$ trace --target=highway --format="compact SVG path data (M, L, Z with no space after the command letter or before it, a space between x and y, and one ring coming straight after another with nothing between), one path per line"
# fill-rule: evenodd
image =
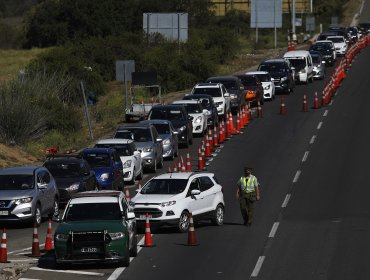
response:
M199 246L186 246L188 234L181 234L170 228L153 231L154 248L141 248L137 258L133 258L129 268L117 268L113 266L94 265L76 266L67 271L56 271L52 253L44 254L21 278L28 279L173 279L299 279L352 279L361 280L370 279L370 207L369 200L370 192L366 169L370 155L369 77L370 47L366 47L354 60L330 105L313 110L314 93L318 92L320 97L326 81L319 81L306 85L297 85L293 94L285 95L286 115L280 115L280 95L273 101L264 103L263 118L256 118L238 135L227 141L206 168L214 173L223 187L226 205L225 224L219 228L205 222L197 224L195 228ZM262 186L261 199L255 206L255 221L251 227L244 227L236 197L236 182L242 174L244 166L251 166ZM18 227L8 229L8 259L30 261L29 256L33 229ZM196 138L190 150L192 157L192 167L196 167L196 154L201 138ZM370 20L370 4L368 0L363 9L361 20ZM41 244L45 239L47 225L45 221L39 230ZM308 112L302 112L303 94L308 100ZM164 171L173 166L173 162L165 162ZM136 184L129 189L132 196L135 192ZM335 67L327 68L327 78ZM181 150L184 157L186 150ZM151 176L147 176L142 184Z

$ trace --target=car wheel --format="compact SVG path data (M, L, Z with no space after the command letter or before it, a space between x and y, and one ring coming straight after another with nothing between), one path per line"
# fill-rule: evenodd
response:
M34 213L34 217L33 221L36 226L39 227L41 225L42 219L41 207L39 203L37 203L35 209Z
M138 253L137 244L137 235L135 230L134 235L132 243L132 248L131 248L129 253L130 257L137 257Z
M129 267L130 263L130 257L129 242L127 241L125 250L125 254L124 259L120 262L120 266L125 267Z
M224 218L224 209L222 205L220 203L216 208L213 214L212 220L211 218L213 224L217 226L221 226L223 224Z
M183 211L180 216L179 220L178 227L179 232L184 233L188 231L189 226L190 222L189 217L189 212L187 211Z

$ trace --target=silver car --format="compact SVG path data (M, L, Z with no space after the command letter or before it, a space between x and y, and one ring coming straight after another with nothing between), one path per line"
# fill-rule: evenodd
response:
M163 152L162 139L159 135L155 127L151 124L134 123L132 124L127 124L118 126L115 133L114 138L129 139L133 140L137 148L141 153L142 163L144 170L148 170L155 173L157 168L163 168Z
M320 52L314 51L310 51L313 63L313 77L316 79L324 79L325 77L325 62Z
M37 166L27 166L23 167L14 167L0 170L0 221L4 222L23 221L33 222L38 226L41 224L43 216L59 215L59 193L54 179L50 172L45 167Z
M164 120L147 120L139 122L145 124L150 124L154 125L158 132L160 137L163 141L162 140L163 150L163 158L167 158L172 159L176 156L177 158L178 154L178 136L177 138L178 133L173 126L171 122L172 121Z

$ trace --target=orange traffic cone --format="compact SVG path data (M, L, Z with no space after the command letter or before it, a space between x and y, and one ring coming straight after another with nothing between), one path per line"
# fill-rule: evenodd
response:
M230 121L231 132L233 135L237 134L237 132L234 126L234 123L232 114L230 111L229 116L230 120L229 123Z
M317 92L315 92L314 103L314 109L318 109L319 108L319 104Z
M31 256L33 257L37 257L40 256L40 251L38 235L37 226L38 225L34 224L33 233L32 250Z
M171 170L171 167L169 165L168 168L167 172L169 173L173 172Z
M285 107L284 96L282 96L281 101L280 114L282 114L282 115L286 113Z
M205 144L204 140L202 140L202 144L201 151L202 155L203 167L203 169L206 163L205 148Z
M178 163L177 168L178 172L182 172L182 168L181 157L178 158Z
M8 263L7 256L7 247L6 234L6 230L4 227L3 229L1 242L0 249L0 263Z
M257 110L257 116L258 118L262 118L263 116L262 108L260 102L261 101L258 101Z
M326 94L325 89L322 93L321 106L323 107L327 105L326 100L327 96L326 98Z
M199 146L198 151L198 170L201 171L202 171L204 167L203 162L201 149Z
M219 144L223 143L224 139L223 138L223 123L222 120L219 126Z
M249 105L247 103L245 110L246 110L245 115L245 126L246 126L248 125L250 120L251 120L250 117Z
M177 166L175 161L173 164L173 172L178 172Z
M250 122L253 118L252 113L249 102L248 105L248 119Z
M186 171L185 163L182 156L181 157L181 171L184 172Z
M194 224L193 220L192 213L189 213L189 224L188 237L188 241L187 246L197 246L199 245L197 241L195 231Z
M219 145L217 129L218 128L214 127L213 140L214 147L218 147Z
M231 135L230 128L230 124L229 119L230 118L226 117L225 132L226 132L225 136L226 138L224 139L230 139Z
M148 213L146 213L146 217L145 232L145 237L144 244L140 246L145 247L154 247L154 246L151 234L149 219L149 217Z
M129 192L129 188L127 187L125 187L125 196L127 201L130 202L131 200L130 193Z
M241 110L241 127L244 128L246 124L245 119L246 116L244 107L242 107Z
M208 135L206 136L206 140L205 155L206 157L210 157L211 156L211 152L209 140Z
M48 226L46 238L44 250L46 251L50 251L53 250L53 245L52 228L52 224L51 219L49 219L48 224Z
M304 95L303 100L303 110L302 108L303 112L307 112L308 111L307 104L306 95Z
M212 151L214 147L213 138L213 134L211 129L209 129L208 132L208 139L211 152Z
M236 132L239 133L241 128L240 123L240 116L239 112L237 112L236 119Z
M191 164L190 157L190 153L191 152L187 151L186 156L186 171L192 172L191 171Z

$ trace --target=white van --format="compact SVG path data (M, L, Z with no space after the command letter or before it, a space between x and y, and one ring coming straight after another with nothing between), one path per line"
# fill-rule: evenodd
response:
M289 51L285 53L283 57L288 60L289 60L292 65L294 68L296 75L295 79L299 82L304 83L312 82L313 80L313 65L312 58L309 52L310 51L301 50L298 50L294 51Z

